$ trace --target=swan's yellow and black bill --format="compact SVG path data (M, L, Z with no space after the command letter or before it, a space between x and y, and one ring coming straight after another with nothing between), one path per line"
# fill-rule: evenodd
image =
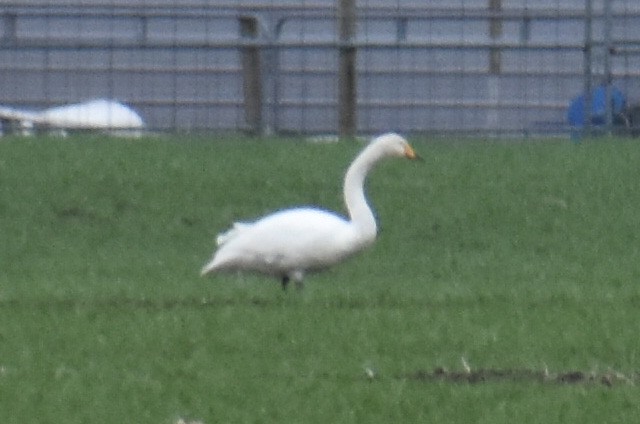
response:
M417 154L411 145L407 144L406 145L404 151L404 155L409 159L414 160L418 160L423 161L422 157Z

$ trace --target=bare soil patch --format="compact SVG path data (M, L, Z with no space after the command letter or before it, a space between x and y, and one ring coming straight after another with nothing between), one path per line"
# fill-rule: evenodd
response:
M450 371L440 367L436 367L432 371L420 370L401 376L409 380L424 382L442 382L476 384L496 382L539 383L556 384L582 384L601 385L609 387L622 384L629 385L634 385L640 381L640 373L636 372L629 374L625 374L611 370L603 372L588 372L573 370L552 373L547 370L523 369L484 369L457 371Z

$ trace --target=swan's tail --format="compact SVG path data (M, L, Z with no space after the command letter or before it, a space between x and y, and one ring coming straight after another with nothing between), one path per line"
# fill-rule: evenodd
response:
M229 268L230 264L229 252L228 252L223 249L219 249L213 256L206 265L204 265L200 272L201 276L205 276L212 273L219 271L224 270Z
M216 238L216 244L220 247L236 237L245 230L253 224L247 223L241 223L237 222L228 230L224 232L219 234ZM223 261L219 255L220 249L202 269L201 272L201 276L205 276L216 271L221 265Z
M200 275L204 277L205 276L214 271L215 271L215 266L213 258L211 261L204 266L201 270Z

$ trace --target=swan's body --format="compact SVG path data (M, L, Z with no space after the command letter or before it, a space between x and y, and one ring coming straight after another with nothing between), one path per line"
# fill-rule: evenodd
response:
M364 196L364 181L369 170L381 159L394 156L414 159L418 157L405 139L396 134L390 133L376 138L360 153L347 170L344 183L344 195L350 221L330 211L309 207L282 210L264 217L252 223L238 223L217 238L218 249L211 260L202 268L202 275L220 271L250 271L274 276L282 279L284 288L290 279L300 284L306 273L322 270L347 258L372 244L377 234L376 220Z

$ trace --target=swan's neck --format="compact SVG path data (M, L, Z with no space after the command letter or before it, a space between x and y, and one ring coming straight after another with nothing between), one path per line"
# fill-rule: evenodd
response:
M345 201L352 224L358 237L364 243L372 242L375 238L377 231L377 227L374 215L370 207L367 202L364 191L364 185L367 174L370 170L381 157L376 151L371 149L365 149L354 161L347 171L344 184L344 193Z

